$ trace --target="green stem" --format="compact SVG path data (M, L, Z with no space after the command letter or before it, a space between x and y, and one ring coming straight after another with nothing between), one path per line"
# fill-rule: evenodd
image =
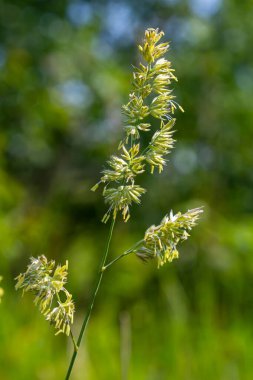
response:
M70 334L74 347L74 352L78 353L77 352L78 350L78 346L76 342L71 329L70 330Z
M132 252L125 252L119 256L106 265L102 268L102 271L104 271L110 266L125 256L131 253Z
M102 271L104 271L113 264L122 258L128 255L133 252L136 247L138 247L142 242L143 244L143 239L139 241L135 244L128 250L123 253L107 264L108 265L103 266Z
M92 299L89 306L82 325L79 335L77 343L77 348L79 348L81 342L83 337L83 335L87 327L97 294L100 287L100 286L104 272L102 269L104 267L107 257L113 232L114 227L116 219L116 217L112 219L107 242L105 250L102 259L99 273ZM73 366L75 362L77 354L77 350L74 350L69 366L65 380L69 380L72 370Z

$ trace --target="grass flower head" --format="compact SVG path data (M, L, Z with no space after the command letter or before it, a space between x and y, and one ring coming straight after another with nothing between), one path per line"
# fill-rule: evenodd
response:
M69 336L70 331L70 327L73 322L74 309L74 305L71 294L64 287L67 282L68 268L68 262L62 266L58 265L55 269L55 262L52 260L48 261L46 257L43 255L36 258L32 257L25 273L19 275L16 279L17 280L16 289L23 289L23 294L26 292L31 292L35 297L34 301L36 305L38 305L40 311L51 324L58 330L57 334L62 332ZM65 299L63 302L61 299L62 295Z
M143 240L143 244L137 249L133 251L138 257L144 260L155 258L158 260L158 268L167 262L171 262L179 257L179 253L177 249L178 244L188 239L190 230L196 225L200 215L204 211L201 207L190 210L183 214L180 212L174 215L172 211L162 219L162 220L158 226L153 225L147 229Z
M156 29L150 28L146 30L142 45L139 45L139 50L144 61L134 68L133 77L132 89L129 95L128 102L122 106L122 111L124 118L124 124L125 136L119 145L119 153L111 157L107 164L108 167L102 171L102 176L99 182L91 189L95 191L100 184L104 185L103 194L105 199L105 203L109 205L108 210L102 220L106 223L111 215L115 218L118 211L121 211L125 223L130 218L130 206L134 203L140 204L141 200L141 196L147 191L136 183L137 176L142 174L149 165L152 174L156 167L160 173L166 164L166 158L173 147L174 142L172 129L175 123L175 118L171 118L179 104L175 102L172 92L169 86L173 80L177 80L175 76L170 62L163 57L169 48L169 42L159 43L164 34L163 32ZM150 142L146 146L142 146L141 135L152 130ZM157 128L157 120L160 126Z

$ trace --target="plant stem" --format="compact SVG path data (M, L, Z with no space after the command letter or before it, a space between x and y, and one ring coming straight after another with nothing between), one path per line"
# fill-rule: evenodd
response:
M119 256L117 257L109 263L102 268L102 271L104 271L110 266L125 256L131 253L131 251L127 252L125 252Z
M139 241L135 244L128 250L123 253L107 264L108 265L103 266L102 271L104 271L110 266L122 258L128 255L133 252L134 249L143 242L143 239Z
M84 318L82 326L79 335L77 343L77 349L78 349L82 340L83 336L84 333L88 324L90 317L94 304L96 296L100 287L100 286L104 272L102 269L104 267L107 257L113 232L114 227L116 219L116 217L112 218L110 229L107 242L105 250L103 255L99 272L95 288L91 301L86 314ZM77 354L77 350L74 350L69 366L65 380L69 380L72 370L73 366L75 362Z
M78 346L76 342L71 329L70 330L70 334L74 347L74 352L78 353L77 352L78 350Z

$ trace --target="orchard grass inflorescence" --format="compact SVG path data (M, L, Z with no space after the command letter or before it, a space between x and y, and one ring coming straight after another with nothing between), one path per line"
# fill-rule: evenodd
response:
M130 207L133 203L140 204L142 195L147 191L136 182L137 176L145 172L148 167L152 175L156 168L160 174L167 162L167 156L171 151L174 145L173 135L175 122L174 113L177 108L183 111L182 107L177 103L170 87L172 81L177 80L170 62L163 57L169 49L169 43L159 43L164 33L156 29L146 29L143 43L138 47L144 61L138 67L134 67L132 89L127 102L122 108L124 119L124 136L119 145L119 153L110 157L99 181L91 190L95 191L101 184L103 188L103 195L108 208L102 220L105 224L111 217L111 223L108 237L92 298L86 312L77 342L74 338L71 329L75 309L71 294L65 288L67 280L68 261L65 265L55 267L55 262L43 256L32 258L25 273L21 274L17 277L16 289L21 289L25 292L32 292L35 297L34 302L45 317L57 330L56 335L61 332L71 336L75 348L66 375L66 380L70 378L80 344L87 327L97 294L99 290L104 272L107 268L120 259L132 253L144 261L156 258L159 267L179 257L177 246L189 237L189 232L197 223L199 217L202 212L202 208L196 208L183 213L179 212L174 215L172 211L162 219L159 225L153 225L146 230L144 238L108 264L107 259L117 215L121 212L124 223L130 219ZM145 133L149 138L149 142L144 146L142 137ZM2 291L0 287L0 302Z
M200 213L203 211L202 208L194 208L196 209L189 210L183 214L180 212L175 215L174 216L172 210L169 215L166 215L158 226L153 225L147 229L144 238L139 247L133 250L132 252L145 261L153 258L157 258L159 267L163 265L167 262L171 262L179 257L179 253L177 249L177 245L189 237L189 232L197 223Z
M55 269L55 264L54 260L48 261L46 257L43 255L36 258L30 258L31 262L24 274L20 274L16 279L17 280L16 289L23 289L23 294L26 292L31 292L35 295L34 303L39 306L39 310L45 317L55 328L57 330L56 335L60 333L70 334L71 326L73 322L74 311L75 309L71 294L64 287L67 281L68 262L62 266L58 265ZM61 300L62 295L66 299Z
M122 107L124 119L125 138L119 143L119 154L112 156L108 162L108 168L102 171L102 176L99 183L94 186L91 190L96 190L99 184L103 184L103 195L109 208L103 218L103 222L107 222L111 215L115 218L118 211L122 212L123 219L126 223L130 216L130 207L132 203L140 204L140 198L147 190L136 184L136 177L144 172L149 165L152 174L156 167L160 174L166 164L166 157L173 147L174 141L173 137L175 120L173 116L175 110L178 106L183 112L183 109L175 102L172 90L168 88L172 81L177 80L170 62L163 57L169 48L169 43L158 43L164 34L156 29L148 29L145 33L144 43L138 47L145 63L134 68L132 89L127 104ZM152 131L152 135L150 141L147 146L142 147L140 142L141 134L149 132ZM158 120L158 129L156 126Z

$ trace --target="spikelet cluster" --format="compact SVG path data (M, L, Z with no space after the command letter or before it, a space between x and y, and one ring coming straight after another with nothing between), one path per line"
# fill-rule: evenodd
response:
M203 211L202 207L189 210L183 214L180 212L174 215L172 211L164 217L160 224L156 226L154 225L148 228L146 232L141 246L133 251L138 257L145 261L153 258L157 258L159 267L163 265L167 262L171 262L179 257L177 246L180 242L187 240L189 236L189 231L196 225L200 215Z
M3 296L4 292L4 291L0 286L0 302L1 304L1 300ZM0 283L2 280L2 276L0 276Z
M43 255L36 258L32 257L25 273L21 274L17 277L16 289L22 289L24 294L26 292L31 292L35 297L34 301L36 305L38 305L40 311L45 317L55 328L57 330L56 334L63 333L69 336L70 332L70 327L73 322L73 318L75 309L71 294L64 287L67 281L68 269L68 261L64 266L59 265L55 267L55 262L52 260L48 261L46 257Z
M127 104L123 105L122 109L124 117L124 124L125 136L119 145L119 154L112 156L108 162L108 167L102 172L102 176L99 183L94 186L91 190L95 191L100 184L103 184L103 194L105 201L109 206L108 212L104 215L103 221L107 222L111 215L115 218L118 211L122 212L123 220L126 221L130 218L130 207L132 203L140 203L141 196L147 191L145 189L136 184L136 177L144 172L147 166L149 166L152 174L156 167L160 173L166 163L166 157L173 147L173 127L176 121L172 116L177 107L181 108L175 101L169 86L176 78L170 62L163 57L169 48L169 43L158 43L164 34L161 30L149 28L145 32L145 36L142 45L139 45L139 50L142 56L144 63L140 63L139 66L134 68L133 77L133 85ZM147 146L141 146L141 134L151 131L151 139ZM157 128L155 120L158 120L158 130Z

